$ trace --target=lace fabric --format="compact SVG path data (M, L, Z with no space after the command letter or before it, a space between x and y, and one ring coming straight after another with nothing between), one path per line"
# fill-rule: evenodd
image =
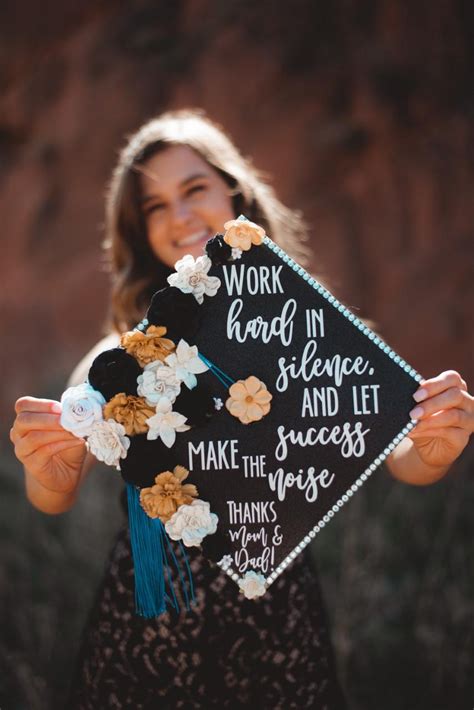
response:
M144 619L134 614L133 567L127 526L120 531L112 550L105 575L85 629L75 677L67 707L71 710L100 710L109 708L142 710L156 708L233 708L255 706L271 709L308 708L315 710L342 710L345 706L337 681L325 615L316 576L307 551L300 555L272 585L261 599L246 600L239 593L237 585L196 550L191 549L189 556L195 587L196 603L191 611L168 612L156 619Z

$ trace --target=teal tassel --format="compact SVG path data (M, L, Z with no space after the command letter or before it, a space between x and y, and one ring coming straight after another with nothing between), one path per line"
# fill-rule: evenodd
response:
M139 498L139 490L133 484L127 484L127 494L131 543L135 574L135 601L137 613L146 618L150 618L158 616L165 611L167 603L179 612L179 605L172 579L172 571L169 561L170 557L177 570L187 610L194 601L193 583L190 568L184 548L180 546L188 579L190 592L188 592L186 580L163 524L159 519L152 519L142 509Z

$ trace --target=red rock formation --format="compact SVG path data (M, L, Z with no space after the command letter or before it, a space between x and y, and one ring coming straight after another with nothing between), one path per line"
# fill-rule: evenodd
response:
M2 53L0 145L3 155L0 177L2 228L2 305L4 404L24 393L60 393L66 373L99 335L107 300L107 278L102 268L100 245L104 187L123 137L150 116L166 108L200 105L225 126L258 167L270 173L279 194L290 206L302 208L311 226L316 269L348 305L375 321L381 334L412 364L427 376L449 366L469 375L472 362L469 321L472 310L473 199L472 44L468 41L473 9L465 3L438 4L381 2L312 3L187 1L182 3L89 3L74 11L52 0L47 5L30 3L28 10L4 9Z

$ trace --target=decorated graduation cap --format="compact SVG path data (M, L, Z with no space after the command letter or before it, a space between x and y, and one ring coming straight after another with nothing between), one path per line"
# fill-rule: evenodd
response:
M258 598L356 492L415 424L407 416L421 376L336 298L273 242L260 227L242 216L225 224L225 233L209 240L201 257L186 256L177 262L166 288L154 294L145 318L134 330L121 335L120 347L102 352L92 364L87 382L63 393L62 426L86 440L88 449L100 460L118 469L126 482L138 613L149 618L163 612L168 604L178 606L175 584L179 584L187 605L193 600L192 578L185 549L198 546L235 581L246 598Z

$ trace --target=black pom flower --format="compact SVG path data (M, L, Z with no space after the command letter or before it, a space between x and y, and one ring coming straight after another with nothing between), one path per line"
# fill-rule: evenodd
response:
M199 318L200 312L198 303L192 294L186 294L177 288L173 287L166 287L153 295L146 317L151 325L165 326L167 329L166 337L172 339L176 344L182 337L186 340L191 339L197 331L199 326Z
M93 362L89 371L88 377L90 385L101 393L108 402L116 394L124 392L127 395L137 395L137 377L142 373L142 369L135 358L127 353L123 348L114 348L103 352L97 356Z
M232 248L225 242L222 234L218 234L208 241L205 248L207 255L212 261L213 265L222 265L230 260L232 253Z
M121 475L126 482L141 487L147 487L153 485L155 478L159 473L167 470L172 471L177 464L177 454L172 449L166 447L160 439L154 440L148 440L145 434L131 437L130 444L126 457L120 461Z
M186 424L195 427L204 426L215 413L214 399L206 386L199 385L190 391L186 386L182 386L180 394L173 405L173 410L187 417Z

